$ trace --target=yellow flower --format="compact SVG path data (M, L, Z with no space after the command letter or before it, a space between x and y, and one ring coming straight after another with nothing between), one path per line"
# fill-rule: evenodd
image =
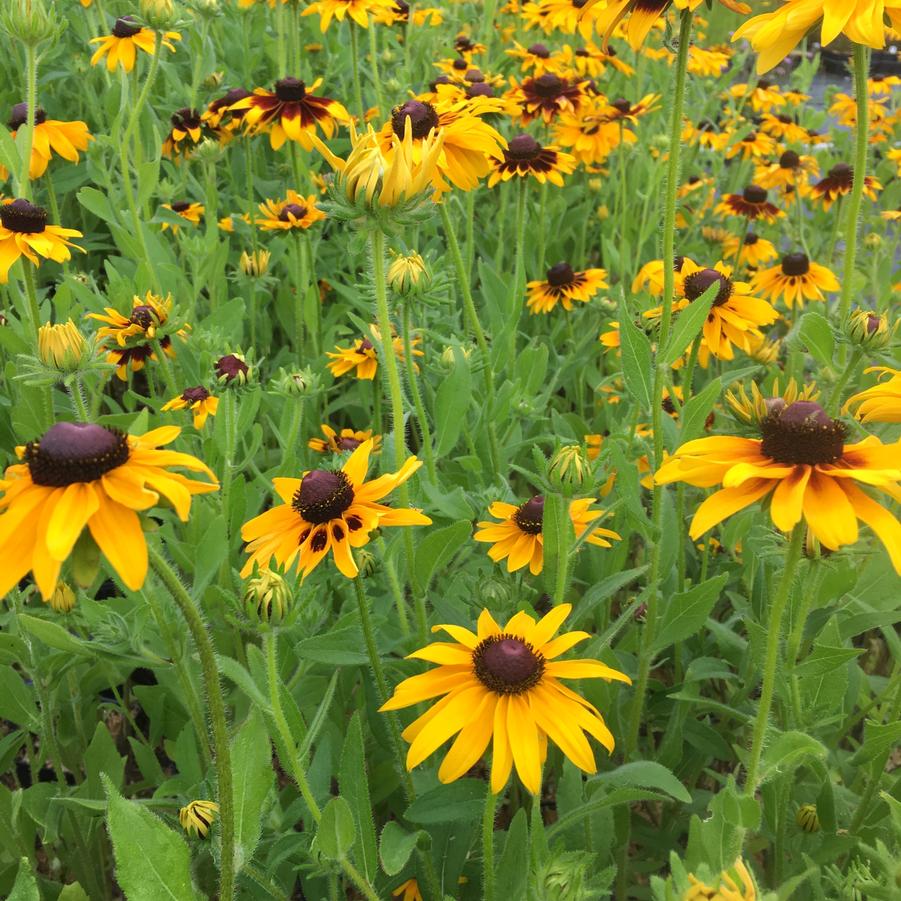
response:
M845 163L839 163L832 167L824 178L812 187L811 194L814 199L821 201L824 210L828 211L834 202L842 197L851 193L853 187L854 177L853 167ZM865 175L862 194L874 202L877 198L877 194L882 188L882 184L874 177Z
M511 78L512 86L506 95L519 104L519 117L524 125L540 117L545 123L550 123L563 113L577 113L586 101L585 82L578 80L574 81L551 72L547 72L539 77L526 79L521 84Z
M901 370L896 370L886 367L872 367L865 370L867 372L878 372L881 376L889 375L888 379L877 384L854 395L845 403L844 412L857 408L854 415L862 422L901 422Z
M492 503L488 512L502 522L483 521L478 523L479 529L474 535L475 540L493 544L488 550L489 557L496 562L507 559L507 572L514 572L528 565L532 575L539 575L543 568L543 518L544 496L536 495L519 506L499 501ZM584 498L571 501L569 505L569 514L577 539L590 529L590 533L586 541L596 546L611 547L609 539L620 540L621 536L614 531L597 526L596 522L605 514L603 510L589 510L595 498Z
M387 275L387 280L394 292L402 296L406 296L414 292L418 287L427 285L430 278L427 266L421 255L414 251L405 255L399 254L393 259L388 268Z
M606 281L607 271L598 268L577 272L566 262L561 262L547 270L546 280L530 281L527 285L528 300L526 305L533 314L542 313L546 314L551 312L559 302L565 311L572 311L572 301L588 302L601 289L609 287Z
M43 363L62 372L71 372L77 370L87 350L84 337L70 318L65 324L45 324L40 327L38 337L38 355Z
M529 134L520 134L509 141L507 149L503 151L503 156L493 159L494 170L489 177L488 186L492 187L500 181L508 181L514 177L533 177L542 184L549 182L559 187L564 187L563 174L570 174L574 171L576 163L575 157L552 146L544 147Z
M152 30L143 28L136 22L133 16L125 16L117 19L110 35L91 39L90 43L96 43L100 45L91 58L91 65L97 65L105 56L108 71L113 72L119 65L127 72L131 72L135 64L137 50L153 55L155 51L155 34ZM164 32L161 45L174 53L176 47L170 42L181 40L181 35L176 32Z
M687 875L691 886L682 897L681 901L756 901L757 893L754 881L744 862L739 858L733 863L732 867L720 873L714 887L705 883L692 874Z
M171 128L162 145L162 156L168 159L174 158L177 164L181 158L189 155L196 145L200 143L202 137L203 123L201 116L196 110L187 107L178 110L170 116Z
M62 563L68 558L85 527L125 585L134 592L143 586L148 564L147 550L138 512L155 506L162 495L172 504L182 522L188 519L192 495L218 490L214 474L197 457L158 448L177 439L181 429L166 426L137 437L95 424L62 422L54 425L42 437L15 450L23 463L9 466L0 484L0 596L6 595L30 570L44 600L49 599L56 587ZM211 483L194 481L179 473L168 471L173 466L207 474Z
M326 214L317 208L315 194L304 198L295 191L289 189L284 201L267 201L258 206L264 218L258 218L253 221L263 230L280 230L307 229L316 222L326 218Z
M835 292L840 290L840 285L835 275L828 268L810 260L805 253L797 252L783 257L781 264L765 270L760 270L753 276L752 289L771 301L781 298L789 308L802 307L807 300L826 301L824 291Z
M35 118L29 172L30 179L36 179L44 174L52 157L53 152L70 162L76 163L80 160L79 151L87 151L88 143L92 138L84 121L67 122L48 118L43 108L37 107L35 111ZM19 129L27 123L27 103L23 102L13 106L8 124L15 140Z
M589 659L560 661L555 658L590 636L587 632L570 632L554 637L572 609L570 604L560 604L539 621L523 612L516 613L502 629L485 608L478 619L477 633L456 625L435 625L432 631L445 631L456 641L432 643L408 656L437 664L438 668L402 681L381 711L397 710L438 697L442 698L402 732L409 745L406 764L411 771L453 736L457 736L438 770L439 781L447 784L466 774L492 742L491 791L498 794L505 786L514 767L525 788L535 795L540 792L548 739L558 745L569 760L588 774L596 772L595 756L585 734L591 735L611 753L615 742L599 710L559 680L595 678L632 684L628 676L599 661Z
M327 364L330 371L336 378L354 370L356 379L373 380L377 372L378 360L373 342L367 338L360 338L349 348L336 347L336 352L326 352L327 356L334 361ZM404 344L401 338L393 335L392 340L393 351L400 361L404 361ZM411 341L413 356L424 356L423 352L414 346L422 341L417 335ZM374 338L380 341L380 333L374 324L370 328Z
M71 259L70 247L77 247L69 239L75 237L82 237L82 233L76 230L47 224L47 211L23 199L0 202L0 285L7 282L10 268L22 255L34 265L39 266L41 257L62 263Z
M320 32L325 33L333 19L342 23L347 16L360 27L369 28L369 15L378 16L383 16L394 11L395 4L393 0L315 0L304 9L302 16L320 15Z
M700 487L723 486L700 505L689 528L693 541L731 515L770 495L770 517L777 528L789 533L803 518L814 537L831 550L856 543L859 537L858 520L869 526L883 543L897 572L901 573L901 523L856 483L897 496L901 477L901 442L884 445L874 435L854 444L845 444L848 428L811 401L798 401L781 407L777 405L760 424L760 439L725 436L702 438L683 445L656 471L656 483L684 482Z
M56 613L69 613L74 607L76 603L76 595L70 586L66 582L58 581L56 586L49 599L43 599Z
M715 211L720 215L729 216L739 216L753 221L759 219L768 223L772 223L785 216L785 212L779 209L767 199L767 191L759 185L751 184L746 187L741 194L727 194L717 206Z
M326 439L316 438L310 438L307 446L321 454L330 453L337 454L354 451L367 440L372 440L373 448L373 453L377 453L381 442L381 436L372 434L372 430L356 430L344 427L339 433L327 424L322 424L321 429Z
M408 480L422 464L414 457L408 458L398 472L385 474L369 482L364 481L373 445L372 440L367 440L356 449L340 470L315 469L304 473L300 479L278 478L274 480L275 490L284 503L268 510L243 525L241 533L250 556L241 573L243 579L252 573L255 566L268 569L272 560L289 570L296 563L302 578L306 577L331 550L340 573L352 579L359 573L351 550L368 544L371 531L377 528L406 525L429 525L432 521L417 510L391 507L379 502L394 489Z
M734 34L732 41L747 38L758 55L757 71L761 74L775 67L796 47L815 24L822 20L820 44L827 47L842 33L852 42L878 49L885 47L884 15L888 16L894 27L901 27L901 0L786 0L778 9L754 17L743 23Z
M751 384L751 395L749 396L742 385L734 392L730 390L726 391L725 398L734 415L747 424L755 426L768 417L774 409L781 409L797 401L818 401L819 392L814 382L800 388L793 377L789 379L784 390L780 390L778 377L773 383L770 397L765 397L756 382Z
M753 267L757 267L776 258L778 253L773 243L767 239L761 237L754 232L748 231L744 237L738 262ZM740 237L736 235L727 235L722 241L723 252L725 257L729 259L734 259L739 249Z
M179 810L179 822L188 834L200 835L200 837L205 838L215 818L215 814L219 811L219 805L213 801L205 800L193 800Z
M242 252L239 263L241 270L244 274L250 277L259 278L267 273L271 256L271 252L267 250L259 249L258 250L249 252L245 251Z
M392 891L392 896L401 898L401 901L423 901L423 897L415 878L411 878L400 884L397 888Z
M205 213L205 207L199 202L178 201L171 204L162 204L162 207L176 213L184 220L193 225L198 225ZM160 225L163 232L170 228L174 234L178 234L181 227L177 224L171 224L168 222L164 222Z
M177 397L170 400L163 405L162 411L190 409L193 413L193 424L195 429L199 430L203 428L208 417L216 415L219 402L219 398L212 396L203 386L196 386L185 390Z

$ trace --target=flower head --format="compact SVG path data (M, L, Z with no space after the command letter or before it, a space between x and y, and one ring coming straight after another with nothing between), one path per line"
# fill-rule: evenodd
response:
M356 430L349 428L342 428L340 433L327 424L321 424L321 430L325 438L311 438L308 442L308 447L321 454L331 453L336 454L349 453L354 451L367 440L372 440L373 453L377 453L381 442L381 436L373 434L372 430Z
M40 327L38 335L38 355L44 365L65 373L77 371L84 360L87 349L85 338L70 318L66 323L51 324L47 323Z
M29 173L30 179L37 179L45 173L54 152L60 157L75 164L80 160L79 151L86 151L91 137L86 122L48 119L43 108L37 106L35 113ZM19 129L26 124L28 116L28 104L23 102L12 107L8 125L15 139Z
M125 72L131 72L134 67L138 50L151 55L155 54L155 43L156 39L154 31L140 26L132 15L116 19L111 34L91 39L90 43L99 43L98 48L91 57L91 65L98 65L105 56L108 72L114 72L119 65ZM176 32L166 31L162 37L161 46L174 53L175 48L172 42L181 40L181 35Z
M342 22L349 17L355 25L364 28L368 28L370 15L381 18L394 13L395 5L395 0L315 0L303 10L302 16L320 15L320 32L325 33L333 19L338 22Z
M784 212L768 201L767 192L763 187L752 184L746 187L741 194L729 194L716 206L716 212L722 215L729 215L740 216L750 220L760 220L771 223L777 219L785 216Z
M215 814L219 811L219 805L213 801L205 800L193 800L179 810L179 821L185 831L189 834L198 835L202 838L206 838L209 830L215 818Z
M285 201L267 201L259 205L262 217L255 220L255 224L264 230L291 230L298 229L305 230L309 228L316 222L326 218L326 214L316 207L316 195L303 197L293 190L288 189Z
M825 301L824 291L833 292L840 290L840 284L830 269L813 261L804 252L794 252L783 257L781 264L768 269L758 271L753 277L752 288L771 302L781 298L789 308L802 307L806 301L812 300Z
M492 187L500 181L508 181L514 177L533 177L541 183L549 182L559 187L563 187L563 175L573 173L576 161L572 155L559 150L553 146L544 147L530 135L522 133L511 139L502 156L494 158L493 163L494 170L490 175L488 185Z
M491 791L498 794L504 787L514 766L526 790L539 794L548 739L554 742L573 763L587 773L596 773L596 763L586 732L612 753L615 741L600 712L559 680L593 678L631 683L628 676L595 659L560 661L555 658L590 636L587 632L570 632L554 637L572 609L570 604L558 605L539 621L524 612L516 613L502 628L485 608L479 617L476 633L458 625L438 625L432 631L445 631L456 641L432 643L408 656L437 664L437 668L402 681L381 711L397 710L439 697L436 704L404 730L403 737L410 742L406 764L412 770L453 736L457 736L439 768L439 781L449 783L466 774L492 742Z
M204 386L195 386L184 390L181 394L165 403L162 408L163 411L190 409L193 414L193 424L195 429L199 430L203 428L209 416L215 416L218 408L219 398L213 396Z
M850 194L853 188L854 176L853 167L845 163L839 163L832 167L824 178L812 187L811 194L814 199L821 202L824 210L828 210L835 201L846 195ZM863 195L873 201L877 200L877 194L882 188L881 184L874 176L864 176Z
M878 372L883 380L872 386L853 395L845 404L844 412L853 411L856 418L863 422L901 422L901 371L885 367L870 367L866 372Z
M70 247L77 247L69 238L82 237L82 233L76 230L47 224L47 211L24 199L17 199L0 203L0 285L7 282L10 268L23 255L32 265L39 266L41 257L62 263L71 259Z
M547 270L545 280L530 281L527 285L528 300L527 304L530 312L547 314L553 310L559 302L565 311L572 311L572 301L587 302L600 290L608 287L605 270L597 268L576 272L568 262L561 262Z

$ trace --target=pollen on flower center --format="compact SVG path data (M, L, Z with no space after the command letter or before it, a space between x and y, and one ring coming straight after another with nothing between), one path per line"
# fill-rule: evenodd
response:
M38 441L30 442L26 445L24 457L28 465L32 480L35 484L52 487L64 487L74 483L95 481L107 472L126 463L129 456L129 449L126 435L120 431L94 424L61 422L52 426Z
M777 462L794 465L805 464L810 465L834 463L842 457L847 430L843 423L830 417L821 406L811 401L797 401L782 408L775 408L760 424L762 440L761 452Z
M541 153L541 146L531 135L525 134L520 134L510 140L506 151L506 155L509 160L516 161L527 161L534 160Z
M9 119L7 124L10 129L15 131L27 123L28 110L28 106L27 102L20 102L12 107ZM46 112L42 107L38 106L35 110L35 125L39 125L46 121Z
M392 114L392 129L399 138L404 136L406 125L406 119L410 120L412 137L417 140L427 137L430 132L439 125L439 117L437 112L431 104L416 100L409 100L395 108Z
M548 284L554 287L562 287L572 284L575 279L575 274L570 264L566 262L560 262L547 270L546 275Z
M304 81L293 77L286 77L275 82L275 93L277 98L281 101L285 102L302 100L306 94L306 89Z
M47 214L45 210L24 199L17 199L7 204L0 205L0 224L10 231L25 234L41 233L45 230L47 222Z
M685 296L690 301L696 300L704 294L707 289L718 282L719 286L713 305L718 306L725 304L731 297L733 289L733 284L730 278L717 270L707 268L691 274L685 278L684 285Z
M289 203L284 205L278 217L281 222L290 222L292 215L294 219L303 219L307 213L307 207L302 205L293 203Z
M797 277L802 276L808 273L810 269L810 261L806 254L799 252L790 254L784 257L781 264L783 274L787 276Z
M534 56L536 56L542 59L547 59L550 55L550 50L543 44L538 43L531 45L528 49L528 53Z
M525 641L510 634L503 633L490 636L477 645L473 652L473 663L475 674L485 687L494 693L506 695L523 693L538 684L544 672L545 662L544 657Z
M353 488L347 476L342 471L312 470L303 477L301 484L292 501L292 506L308 523L321 524L337 518L351 506L354 496Z
M150 328L155 317L155 312L150 306L144 305L139 305L134 307L131 313L130 322L139 326L145 331Z
M543 495L536 495L520 506L513 515L513 519L517 526L525 533L535 535L541 534L543 525L543 515L544 499Z
M125 16L117 19L112 30L112 35L117 38L125 38L132 37L141 31L141 27L132 16Z

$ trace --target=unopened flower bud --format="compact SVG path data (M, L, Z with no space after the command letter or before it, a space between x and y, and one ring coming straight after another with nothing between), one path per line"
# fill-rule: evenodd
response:
M442 368L449 371L455 368L457 364L457 357L455 351L462 352L463 357L468 360L472 353L472 347L453 348L449 346L444 349L440 356L439 361Z
M887 346L891 340L895 328L890 328L887 317L883 314L859 309L851 313L845 328L846 334L851 343L870 351L879 350Z
M580 445L570 445L560 448L551 459L549 470L549 477L553 485L568 493L573 489L581 487L585 482L589 474L589 465Z
M864 239L865 246L869 249L875 249L881 247L883 243L883 238L878 232L869 232Z
M279 623L284 617L292 601L292 595L285 578L278 573L267 569L259 571L256 575L247 580L243 598L245 611L248 617L263 623Z
M67 26L66 18L59 14L52 0L4 0L0 14L0 28L25 46L35 47L46 42L55 43L62 34Z
M57 613L69 613L74 607L76 603L76 595L70 586L62 581L58 581L49 599L45 602Z
M305 367L303 370L289 372L281 368L274 379L275 392L291 397L302 397L313 396L319 393L321 385L320 376L309 367Z
M588 180L588 186L590 191L597 193L601 191L603 186L603 182L601 178L597 177Z
M84 360L87 349L84 337L70 318L65 324L45 324L39 328L38 343L38 356L43 364L62 373L71 373L79 370Z
M245 359L244 354L228 354L219 358L214 365L215 373L219 384L230 384L236 386L243 386L252 377L252 372Z
M393 291L402 296L419 293L428 288L431 278L429 271L421 255L415 251L405 255L398 255L389 266L387 275L388 281Z
M192 5L195 11L200 15L212 18L218 16L222 13L220 0L193 0Z
M820 823L816 806L815 804L805 804L800 807L796 814L796 822L799 827L806 832L814 833L820 830Z
M608 219L610 214L609 207L605 204L601 204L597 209L597 218L602 221Z
M268 270L269 262L271 254L268 250L259 249L249 253L246 251L242 252L240 259L240 268L244 275L251 278L258 278L266 274Z
M156 30L166 30L175 23L177 16L173 0L141 0L139 9L141 18L150 27Z
M361 576L364 578L369 578L378 572L380 567L378 558L373 554L363 549L359 549L354 552L354 556Z
M194 149L192 152L193 157L201 163L214 164L221 160L225 153L225 148L219 141L208 138L204 138Z

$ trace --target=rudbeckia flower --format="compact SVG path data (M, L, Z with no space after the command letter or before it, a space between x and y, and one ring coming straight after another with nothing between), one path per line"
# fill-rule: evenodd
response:
M423 901L423 897L416 878L410 878L402 883L392 891L392 897L400 898L403 901Z
M307 229L315 223L326 218L326 214L316 207L316 195L311 195L305 198L299 195L293 190L288 190L285 201L267 201L258 206L264 218L258 218L254 220L255 224L264 230L282 230Z
M835 201L852 192L853 187L854 175L853 167L845 163L839 163L831 168L825 177L811 188L811 194L814 199L821 201L824 210L828 211ZM874 202L877 198L877 193L882 190L882 185L875 177L865 176L862 194Z
M577 112L586 101L583 81L573 81L548 71L539 77L526 79L520 85L513 79L513 85L506 95L519 104L521 122L525 124L539 118L549 124L561 114Z
M183 829L189 834L199 835L205 839L215 818L215 814L219 811L219 805L213 801L205 800L193 800L179 810L179 821Z
M876 489L897 497L901 475L901 442L884 445L874 435L854 444L846 444L847 427L812 401L797 401L787 405L774 402L770 414L759 424L761 439L721 436L698 439L681 446L660 468L654 477L659 485L679 481L700 487L723 486L700 505L689 528L693 541L731 515L770 495L770 518L778 529L789 533L803 518L816 539L830 551L859 541L858 520L869 526L883 543L897 572L901 573L901 523L868 493Z
M162 145L162 155L168 159L174 158L177 163L179 158L187 156L196 145L200 143L202 137L203 123L200 113L190 108L181 108L170 116L171 128Z
M219 133L221 139L225 133L230 134L239 128L247 111L231 109L239 101L252 96L251 92L239 87L230 90L220 97L208 104L206 109L201 115L201 121L211 129Z
M394 0L316 0L303 9L302 16L309 16L318 14L320 18L320 29L322 33L326 32L333 18L342 23L347 16L362 28L369 28L369 16L387 15L393 13L395 5Z
M69 238L82 237L82 233L76 230L47 224L47 212L23 198L0 203L0 285L7 282L10 268L22 255L34 265L39 266L41 257L62 263L71 259L70 246L82 251Z
M161 494L172 504L182 522L188 519L192 495L218 489L214 474L199 459L184 453L156 449L177 439L181 429L172 427L160 428L138 437L95 424L60 422L51 427L41 438L15 450L22 463L8 467L0 485L0 596L6 595L30 570L45 601L53 594L61 568L86 526L92 539L128 588L136 592L144 584L148 563L146 543L137 512L156 506ZM205 473L213 482L196 482L179 473L168 471L171 466Z
M135 64L137 50L153 55L155 51L155 34L153 30L141 27L131 15L116 19L111 35L92 38L90 43L96 43L100 45L91 58L91 65L97 65L105 56L108 71L113 72L119 65L127 72L131 72ZM171 52L176 50L171 42L181 40L181 35L176 32L165 32L161 45Z
M707 884L692 873L687 874L690 887L683 897L681 901L757 901L758 895L754 880L742 859L738 858L729 869L724 870L712 881L713 885Z
M716 206L716 212L722 215L731 215L740 216L752 220L760 219L765 222L772 223L778 218L784 217L785 213L768 200L766 190L760 186L753 184L747 186L741 194L729 194Z
M746 83L733 84L723 95L724 99L738 101L740 106L747 98L754 113L768 112L775 108L783 106L788 102L788 96L781 91L779 86L767 79L760 79L753 87Z
M514 572L528 565L532 575L539 575L543 568L543 519L544 495L536 495L519 506L499 501L492 503L488 512L502 522L483 521L478 523L479 529L474 535L475 540L493 544L488 550L489 557L496 562L506 559L508 572ZM569 514L577 538L590 529L588 543L603 547L612 547L607 539L620 540L621 536L614 531L594 525L605 511L589 509L594 502L593 497L570 501Z
M516 613L502 628L486 609L480 614L476 633L458 625L437 625L432 631L446 631L455 642L434 642L408 656L437 664L437 668L402 681L381 711L397 710L440 697L439 701L401 733L410 744L406 764L411 771L453 736L457 736L437 772L441 783L449 783L463 776L492 744L490 787L495 794L502 791L514 766L526 790L536 795L540 792L548 739L555 743L572 763L588 774L596 772L595 756L585 734L592 736L612 754L615 741L599 710L559 680L595 678L632 684L628 676L597 660L586 659L562 661L555 659L591 635L583 631L556 634L573 607L562 603L537 622L525 612Z
M807 136L807 129L798 123L796 117L780 114L764 113L759 126L761 131L780 141L788 143L805 143Z
M198 202L178 201L171 204L162 204L162 207L171 211L179 215L184 220L192 225L198 225L206 211L204 205ZM161 223L161 231L172 230L173 234L178 234L180 230L180 225L167 222Z
M731 145L726 151L726 159L732 159L740 155L743 160L764 158L772 155L776 148L776 141L766 133L752 131Z
M883 422L892 423L901 422L901 371L885 367L872 367L865 370L867 372L879 372L880 376L889 375L888 379L858 393L849 398L844 407L845 412L855 409L854 416L863 422Z
M162 407L162 411L190 409L193 414L193 424L195 429L201 430L205 424L209 416L215 416L218 408L219 398L211 395L207 389L202 386L196 386L184 390L181 394L165 403Z
M825 48L842 33L852 42L878 49L885 47L885 34L884 17L888 16L895 28L901 27L901 0L785 0L782 6L774 11L755 16L742 24L733 35L732 41L746 38L758 54L757 71L762 74L775 67L798 45L813 26L822 20L820 43Z
M745 234L743 243L738 235L729 235L723 239L722 244L724 257L728 259L734 259L739 252L739 243L742 243L741 252L738 256L737 263L743 263L750 267L756 267L777 258L778 253L773 243L767 239L761 237L753 232L749 231Z
M601 98L595 98L590 103L583 106L578 112L561 114L555 121L553 134L556 142L570 151L578 161L588 166L596 166L603 162L621 143L632 144L638 141L635 133L623 126L622 121L615 121L610 115L610 106Z
M527 283L528 307L532 313L550 313L559 302L566 311L572 311L572 301L588 302L600 289L609 287L606 281L607 274L605 270L597 268L576 272L568 262L561 262L547 270L545 280L531 281Z
M778 161L767 164L761 162L755 172L755 183L766 189L772 189L793 186L797 188L806 188L810 176L817 177L819 173L819 165L814 157L807 155L800 155L792 150L786 150L780 157Z
M269 132L271 148L278 151L288 139L294 141L306 150L311 150L313 146L310 136L315 134L318 126L329 139L333 136L339 123L349 123L350 117L344 106L332 98L316 96L313 92L322 84L322 79L317 79L308 89L304 81L290 76L276 81L274 93L257 87L252 95L244 97L229 107L229 111L243 113L243 124L248 135ZM305 13L312 8L307 6Z
M76 163L80 160L79 151L87 151L88 143L92 138L85 122L77 121L69 122L47 118L43 108L36 107L31 156L29 166L29 178L36 179L43 175L54 153L70 162ZM13 105L8 125L15 140L19 129L27 124L27 102Z
M243 525L241 533L250 556L241 573L242 579L252 573L255 566L266 570L272 561L289 569L296 563L302 578L306 577L331 550L339 572L352 579L359 573L351 550L368 544L370 533L376 528L407 525L430 525L432 520L417 510L391 507L379 502L397 487L407 481L422 464L414 457L408 458L398 472L385 474L369 482L365 481L373 441L367 440L356 449L340 470L315 469L304 473L301 479L278 478L273 481L276 492L284 503L268 510Z
M543 147L529 134L520 134L509 141L507 149L503 151L503 156L493 159L493 170L488 181L488 186L492 187L500 181L508 181L514 177L533 177L541 183L549 182L559 187L563 187L563 175L573 173L577 161L572 155L559 150L553 146Z
M653 296L663 295L664 283L663 260L653 260L643 265L633 280L631 287L632 294L636 294L645 290ZM677 255L673 262L673 268L676 273L680 273L687 258L683 255Z
M381 436L373 434L372 430L356 430L349 428L343 428L339 433L328 424L322 424L321 429L326 439L316 438L309 439L308 446L315 451L323 454L330 453L337 454L354 451L367 440L372 440L373 453L378 452Z
M771 301L781 298L789 308L801 307L809 300L826 301L823 291L834 292L840 291L840 284L831 270L809 259L807 255L801 252L796 252L783 257L781 264L768 269L758 271L753 278L752 289Z
M373 380L377 372L378 362L375 346L368 338L358 338L350 348L336 347L336 352L326 352L326 355L333 361L327 364L329 370L336 378L354 370L356 379ZM400 361L404 361L404 342L399 336L392 336L393 351ZM411 341L413 356L424 356L423 352L414 346L422 341L417 335ZM376 341L380 339L380 332L374 324L370 328Z

